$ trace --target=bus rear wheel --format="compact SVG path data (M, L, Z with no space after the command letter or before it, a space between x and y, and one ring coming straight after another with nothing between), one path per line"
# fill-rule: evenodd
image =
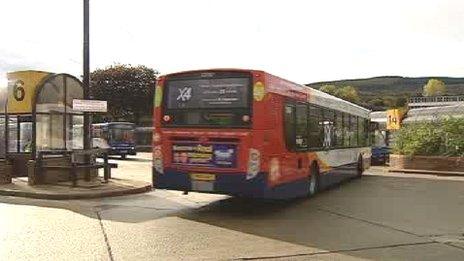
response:
M319 169L317 165L315 164L313 164L311 168L310 175L308 182L309 187L308 190L308 196L311 197L318 193L319 189Z

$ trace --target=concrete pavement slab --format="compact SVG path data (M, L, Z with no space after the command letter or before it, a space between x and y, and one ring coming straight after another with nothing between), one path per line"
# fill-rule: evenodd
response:
M103 222L114 256L122 260L132 258L140 260L161 259L211 259L211 260L236 258L316 253L337 250L355 249L361 247L377 247L395 244L411 244L429 242L427 239L377 226L360 221L338 216L331 213L311 208L311 199L288 207L278 207L256 203L247 204L236 199L227 199L222 202L196 210L186 211L180 213L170 212L161 213L150 209L108 209L100 212Z
M163 210L167 210L191 208L197 208L208 204L218 199L228 198L226 196L214 195L213 196L206 194L197 193L198 195L192 198L192 195L186 196L181 193L177 193L174 191L157 190L146 193L133 195L129 195L124 197L112 197L84 200L77 200L76 202L83 205L96 207L97 208L101 206L107 207L114 206L136 207Z
M436 179L381 176L366 176L359 180L349 182L329 191L325 192L314 200L314 204L321 209L386 226L421 236L455 234L464 232L464 223L462 219L464 215L464 208L456 206L464 206L464 182L460 180Z
M257 256L267 254L281 255L288 253L304 253L315 250L307 247L226 229L176 217L166 217L137 224L131 224L109 221L103 222L114 256L116 260L228 260L244 256ZM112 214L105 213L104 217Z
M143 260L218 259L279 257L283 260L309 260L360 260L396 259L401 260L461 260L462 242L449 238L460 235L463 199L463 179L458 177L440 177L423 175L407 176L379 171L375 177L370 176L344 184L308 200L296 200L288 202L262 201L199 193L184 195L179 191L156 190L148 193L121 197L84 200L46 200L6 197L0 196L0 213L0 244L0 260L11 259L73 260L80 259L108 259L110 252L114 260ZM116 178L132 177L142 181L150 179L150 162L146 160L117 161L120 167L114 173Z
M68 210L38 207L32 206L19 206L0 203L0 260L108 260L108 253L100 223L96 215L90 217L76 214Z
M118 206L129 207L150 208L156 210L165 210L185 208L187 206L178 201L163 197L158 195L154 192L147 193L134 195L130 195L123 197L102 198L96 199L87 200L86 203L88 204L93 203L94 206Z
M449 245L462 249L464 252L464 242L450 242Z
M393 244L414 243L426 242L431 240L392 229L379 226L360 220L338 215L334 213L318 209L313 199L292 202L279 205L271 203L247 203L245 199L233 199L216 203L189 214L183 214L182 217L212 225L269 238L301 245L312 246L319 249L332 250L351 249L361 247L373 247Z
M288 261L313 260L329 261L338 260L350 261L361 260L409 260L426 261L449 260L464 260L464 251L445 245L437 243L431 243L429 244L409 245L360 250L339 252L340 253L328 253L311 255L289 256L261 259L263 260Z

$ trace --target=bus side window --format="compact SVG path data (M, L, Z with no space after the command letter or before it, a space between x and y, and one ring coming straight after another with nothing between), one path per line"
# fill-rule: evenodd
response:
M351 134L350 127L350 115L345 113L343 113L343 131L344 143L344 147L350 147Z
M367 144L366 126L367 121L365 120L367 119L361 118L359 116L358 121L358 131L359 129L358 138L358 145L361 146L366 146Z
M351 133L350 140L350 144L353 148L354 147L358 146L358 121L357 123L358 117L356 116L351 115L350 117L351 117L350 133Z
M323 146L324 148L328 148L332 147L335 143L334 122L335 114L334 116L334 111L328 109L324 109L324 115L323 125L324 133Z
M336 142L336 146L339 147L343 147L344 143L343 142L343 133L344 135L343 128L343 113L338 111L337 110L336 115L335 132Z
M294 106L290 104L286 104L285 106L284 113L284 132L285 137L286 145L289 150L294 150L295 148L295 108Z
M309 127L309 144L310 148L321 148L323 144L324 135L323 124L322 109L318 107L310 105L309 108L309 121L308 119L309 124L308 129Z
M303 151L308 149L308 123L307 119L308 115L307 105L303 104L298 104L296 107L296 118L295 137L295 141L296 149L301 151L302 150Z

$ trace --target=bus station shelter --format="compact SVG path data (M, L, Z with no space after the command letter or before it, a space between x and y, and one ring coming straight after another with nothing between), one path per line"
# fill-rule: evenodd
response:
M8 73L8 88L0 93L0 178L0 182L7 183L9 178L14 177L29 177L29 184L51 183L69 180L69 175L65 168L61 171L57 170L47 171L47 175L37 176L39 156L42 161L42 154L47 156L44 165L51 162L55 165L65 165L70 164L72 154L66 152L84 148L84 112L73 111L73 99L84 99L83 83L74 76L67 74L58 74L40 71L18 71Z

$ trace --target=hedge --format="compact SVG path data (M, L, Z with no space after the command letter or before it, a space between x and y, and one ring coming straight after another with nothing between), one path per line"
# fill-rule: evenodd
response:
M416 155L425 156L449 156L464 157L464 118L449 118L430 122L413 123L404 126L395 134L395 138L393 146L393 153L403 155L407 155L412 156Z

